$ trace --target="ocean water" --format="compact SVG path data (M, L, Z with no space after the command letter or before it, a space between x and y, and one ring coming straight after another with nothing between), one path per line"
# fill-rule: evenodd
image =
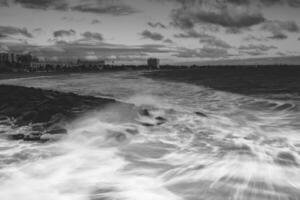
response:
M14 128L8 124L0 126L0 200L7 200L167 200L300 200L300 98L291 94L274 94L244 95L215 90L207 87L179 82L148 79L135 72L120 72L116 73L63 75L52 77L39 77L0 81L0 83L28 86L72 92L80 94L114 98L121 101L132 103L139 107L149 109L150 116L141 116L130 120L128 115L117 106L111 105L103 111L88 113L67 126L69 134L57 141L44 144L19 141L9 141L4 135L12 133L28 131L30 127ZM166 123L157 124L159 118L166 118ZM155 124L154 126L143 126L146 124Z

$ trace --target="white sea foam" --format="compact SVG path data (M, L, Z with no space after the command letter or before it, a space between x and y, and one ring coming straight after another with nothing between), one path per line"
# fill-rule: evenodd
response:
M42 144L8 141L4 135L9 132L26 131L26 127L17 130L7 125L0 125L0 129L5 132L0 138L0 199L9 200L21 199L28 200L107 200L111 199L122 200L165 200L179 199L194 200L199 199L216 200L296 200L300 199L300 160L299 113L296 109L300 102L275 100L233 94L181 83L155 81L131 75L135 78L128 79L126 74L117 74L100 77L93 75L76 75L63 79L49 77L44 80L37 78L22 80L14 80L10 83L37 86L37 83L44 88L56 88L59 79L61 90L97 95L106 94L147 109L150 115L134 114L116 104L103 110L90 113L68 125L69 135L56 142ZM155 124L157 116L166 119L165 123L146 127L144 123ZM203 116L195 114L196 111L203 112ZM78 83L90 83L89 87Z

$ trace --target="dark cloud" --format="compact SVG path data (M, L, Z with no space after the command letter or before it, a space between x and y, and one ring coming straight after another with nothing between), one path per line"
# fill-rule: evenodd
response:
M241 50L255 50L264 51L268 51L272 49L276 49L278 48L272 45L268 46L263 44L257 45L251 44L247 46L243 45L238 48Z
M187 30L187 31L183 33L175 34L174 37L179 38L202 38L213 37L205 33L199 32L196 31L191 29L192 30Z
M0 34L0 39L7 38L8 36L1 33Z
M31 33L25 28L21 28L9 26L0 26L0 32L2 36L3 36L20 35L28 38L32 38L33 37L32 33Z
M164 43L172 44L174 42L170 39L166 39L165 38Z
M289 37L287 35L281 32L277 32L279 33L273 33L273 35L268 37L269 39L282 40L286 39Z
M250 2L250 0L227 0L227 2L232 4L241 5L249 4Z
M23 7L33 9L41 9L45 10L48 9L66 11L64 10L69 10L81 12L85 12L99 14L106 14L118 16L127 15L132 14L138 12L137 10L126 4L125 4L120 0L86 0L75 2L76 3L66 0L11 0L13 3L21 5ZM1 1L0 6L3 5L2 6L7 4L7 0L0 0Z
M259 2L264 5L267 6L282 5L287 5L293 7L300 7L300 1L298 0L260 0Z
M246 46L244 45L243 45L239 47L239 51L240 53L249 55L253 56L266 55L266 54L269 50L276 49L278 48L272 45L268 46L263 44L256 45L252 44Z
M256 36L252 35L249 35L243 38L243 39L248 42L257 41L262 42L263 41L267 41L267 39L263 37Z
M200 43L204 43L206 45L210 47L224 48L226 49L231 48L233 47L226 42L222 40L215 37L208 37L206 38L200 39Z
M54 32L53 31L53 36L56 37L58 37L71 36L76 34L75 30L71 29L69 30L58 30Z
M181 7L172 11L171 15L172 19L172 25L179 27L183 29L188 29L192 28L196 25L207 24L212 24L221 26L227 28L231 27L240 28L244 28L259 24L265 21L265 19L261 13L256 10L252 9L244 4L241 4L244 6L239 6L237 10L237 4L242 2L240 1L234 1L234 3L228 3L228 1L209 0L195 1L186 1L182 0L184 1L180 1Z
M212 47L227 48L231 48L231 45L230 45L226 42L220 39L219 39L212 35L209 35L205 33L198 32L194 30L188 30L184 33L175 34L174 37L179 38L187 38L185 39L193 38L200 39L200 43L202 43L206 45L207 46Z
M19 4L24 7L26 8L37 9L49 9L62 10L66 10L68 7L68 5L66 1L64 0L14 0L15 3Z
M144 38L153 40L158 41L163 40L164 38L164 36L159 33L152 32L148 30L146 30L141 33L141 34L143 37Z
M122 1L118 0L110 1L112 0L90 0L88 1L83 1L78 5L72 7L71 10L82 12L86 12L98 14L108 14L117 16L128 15L138 12L136 9L130 6L123 3Z
M299 28L298 24L294 21L283 21L276 20L272 21L267 21L264 23L262 25L261 29L266 30L272 32L282 31L293 32L299 32Z
M262 30L266 31L271 33L272 35L267 38L274 39L285 39L289 36L286 35L286 32L295 33L299 32L299 26L293 21L281 21L276 20L272 21L268 21L264 23L261 27Z
M101 21L97 19L93 19L91 23L92 24L97 24L101 23Z
M8 5L8 0L0 0L0 7L7 7Z
M240 34L246 31L250 31L251 29L249 27L243 28L231 27L229 27L225 29L225 32L229 34Z
M157 28L157 27L161 28L166 29L166 26L163 24L159 22L155 23L151 22L146 23L151 27L153 28Z
M95 32L87 32L89 31L85 32L81 34L84 38L84 39L88 40L92 40L103 41L103 37L102 34Z
M226 51L228 50L217 48L204 47L200 49L189 49L183 48L185 49L180 49L177 53L172 56L174 56L182 58L221 58L228 57L231 55Z

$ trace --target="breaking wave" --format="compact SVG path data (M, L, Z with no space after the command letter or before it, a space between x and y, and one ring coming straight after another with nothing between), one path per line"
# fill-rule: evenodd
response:
M138 108L137 117L129 117L127 113L117 106L111 106L100 112L89 113L66 126L69 133L56 141L45 143L35 143L20 141L9 141L5 135L27 131L30 127L13 127L13 121L6 119L0 122L0 199L11 200L19 199L28 200L151 200L194 200L198 199L213 200L300 200L300 169L299 102L292 100L276 100L266 97L252 97L217 91L207 88L181 83L156 81L136 76L135 80L126 78L127 74L113 74L102 79L94 75L79 75L61 79L59 90L89 94L111 96L126 102L134 103ZM13 84L24 84L32 86L42 81L40 88L56 88L57 77L42 80L38 78L14 80ZM74 85L76 81L86 80L90 87Z

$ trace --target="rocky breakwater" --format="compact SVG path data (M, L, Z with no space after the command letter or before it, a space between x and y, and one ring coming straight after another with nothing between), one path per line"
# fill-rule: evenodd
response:
M37 141L47 141L62 135L67 134L66 124L71 121L72 121L88 112L105 109L111 105L116 105L124 111L128 117L134 118L135 113L136 113L134 105L118 102L112 99L100 98L89 96L83 96L72 93L64 93L50 90L46 90L16 86L4 85L0 85L0 126L10 126L14 128L25 127L28 131L14 131L8 135L9 138L14 140Z

